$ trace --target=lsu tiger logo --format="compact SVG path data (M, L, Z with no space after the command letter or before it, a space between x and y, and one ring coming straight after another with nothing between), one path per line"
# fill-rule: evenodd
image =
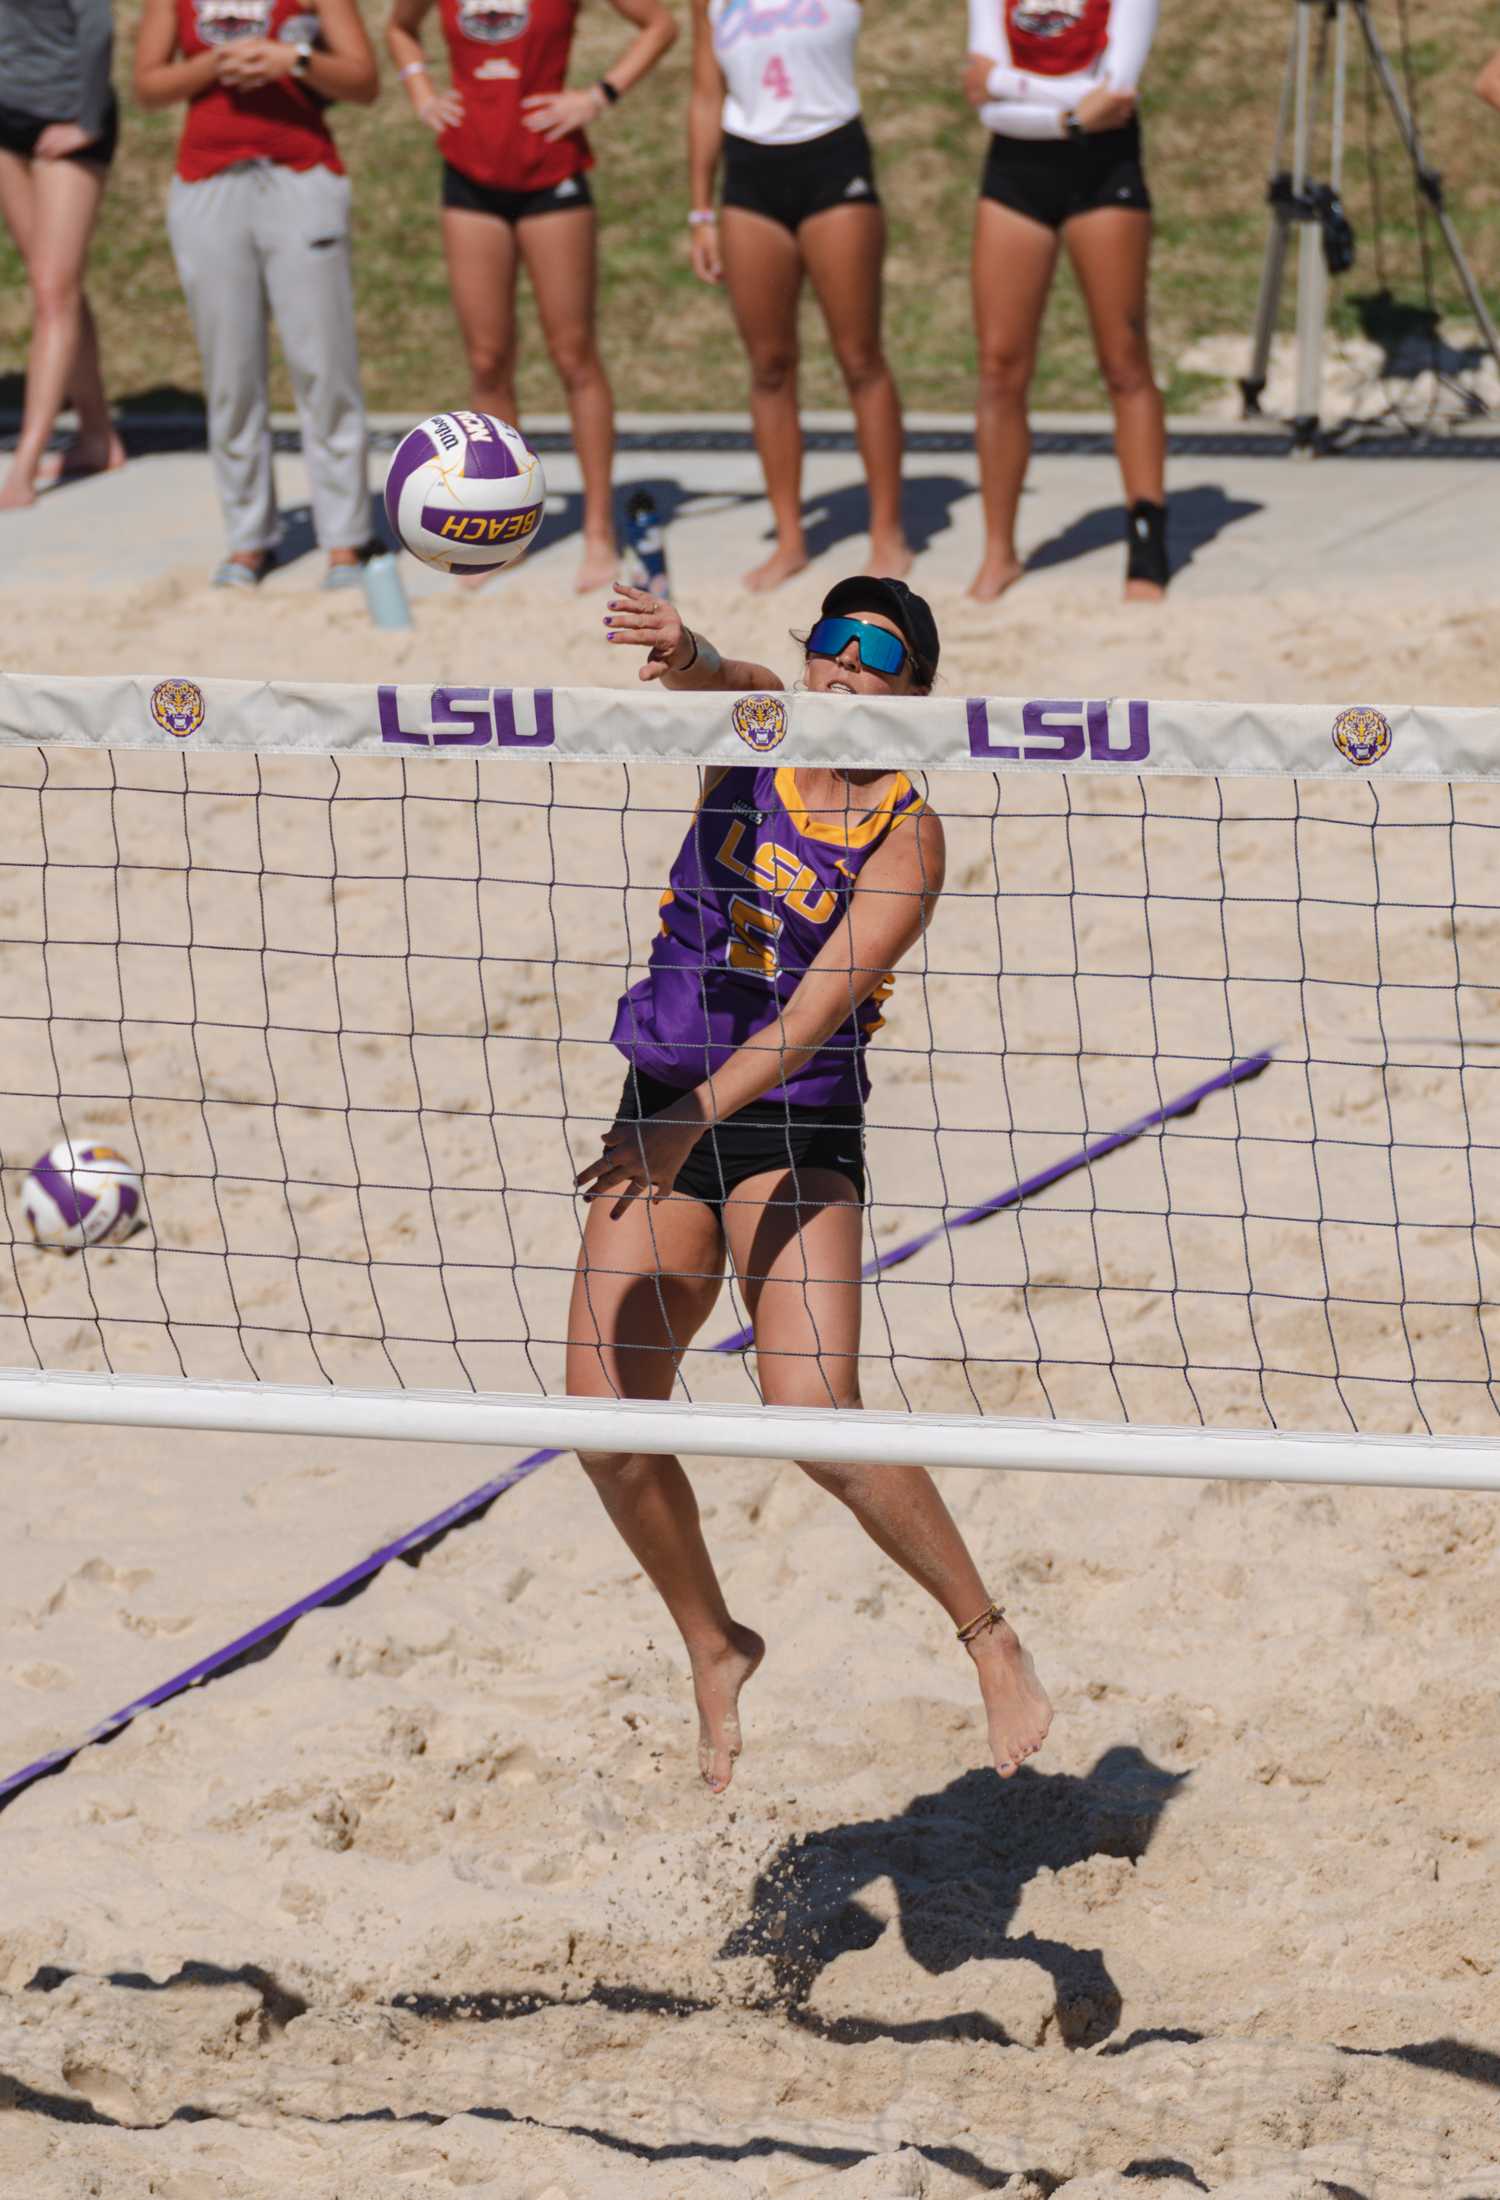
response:
M458 18L460 33L476 42L495 44L512 42L525 34L530 21L530 0L459 0Z
M158 684L151 694L149 708L151 717L158 727L179 739L188 737L201 727L205 718L205 704L200 688L189 680L167 680Z
M1346 761L1358 767L1367 767L1383 758L1391 747L1393 736L1389 722L1379 710L1369 706L1355 706L1341 711L1334 720L1331 737L1336 748Z
M784 704L778 696L770 694L741 696L733 706L731 720L734 731L752 749L759 753L765 753L778 747L787 733L787 717Z

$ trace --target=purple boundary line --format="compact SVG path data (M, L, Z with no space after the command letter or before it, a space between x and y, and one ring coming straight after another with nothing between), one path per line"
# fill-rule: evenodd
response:
M399 1558L482 1509L562 1453L546 1448L535 1451L443 1510L108 1717L72 1744L47 1754L0 1781L0 1807L36 1780L65 1767L83 1749L114 1736L136 1717L196 1685ZM963 1211L877 1256L861 1271L867 1280L899 1265L939 1239L1012 1206L1139 1138L1151 1129L1194 1110L1204 1099L1261 1073L1274 1058L1268 1050L1237 1062L1210 1080L1016 1184L986 1202ZM710 1350L723 1355L745 1350L753 1336L744 1328L718 1341Z
M982 1204L960 1211L924 1232L876 1256L861 1269L865 1281L898 1266L941 1239L1017 1204L1173 1119L1192 1112L1204 1099L1260 1074L1275 1059L1272 1051L1266 1050L1236 1062L1225 1071L1136 1120L1017 1183ZM743 1351L753 1340L753 1331L745 1327L713 1348L719 1352Z

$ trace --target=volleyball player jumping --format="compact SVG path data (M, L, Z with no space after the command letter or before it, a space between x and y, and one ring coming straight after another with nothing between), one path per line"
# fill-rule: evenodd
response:
M727 1248L752 1320L761 1395L769 1405L858 1407L867 1043L899 962L925 930L943 885L942 825L901 772L792 768L749 762L709 773L690 829L673 865L647 975L620 999L611 1039L629 1064L617 1119L578 1180L589 1206L568 1321L568 1388L575 1396L668 1399L684 1354L718 1299ZM917 1466L803 1464L804 1472L843 1501L871 1538L941 1604L975 1664L995 1768L1006 1777L1044 1741L1052 1712L1029 1658L990 1594L928 1472ZM765 1653L762 1638L730 1615L702 1534L692 1487L676 1457L599 1451L581 1457L617 1529L665 1601L688 1650L699 1712L701 1774L715 1793L727 1788L741 1744L737 1699ZM930 608L898 580L858 577L833 588L805 642L805 681L812 692L863 696L928 694L940 646ZM649 593L618 584L606 618L609 641L649 650L641 675L675 689L766 692L783 684L766 666L726 659Z

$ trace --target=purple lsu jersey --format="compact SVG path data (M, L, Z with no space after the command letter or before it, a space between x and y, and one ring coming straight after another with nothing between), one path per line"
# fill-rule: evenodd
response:
M876 806L867 812L806 811L793 769L745 765L710 774L690 828L672 867L647 975L620 998L611 1041L642 1072L686 1091L720 1068L736 1049L762 1030L772 1033L809 965L841 922L860 869L891 832L925 806L906 776L897 774ZM763 1097L801 1108L864 1102L869 1088L864 1051L895 981L888 973L813 1058Z

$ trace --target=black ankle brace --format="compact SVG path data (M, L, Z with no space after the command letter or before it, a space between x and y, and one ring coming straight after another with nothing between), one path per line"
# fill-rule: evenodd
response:
M1139 500L1129 508L1127 520L1127 581L1146 581L1165 588L1169 578L1166 532L1167 511L1165 505Z

